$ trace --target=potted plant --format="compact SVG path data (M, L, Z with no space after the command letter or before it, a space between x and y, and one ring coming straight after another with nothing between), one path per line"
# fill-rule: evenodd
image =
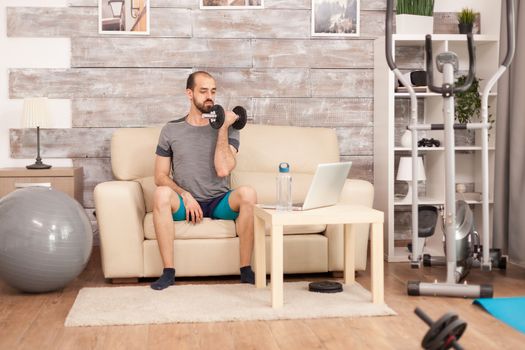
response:
M481 106L481 99L479 91L479 79L474 76L474 80L468 90L464 92L459 92L455 94L455 116L456 120L460 123L467 123L471 122L472 118L480 116ZM466 74L458 77L456 84L460 85L464 84L467 78Z
M455 118L459 124L469 123L476 119L479 120L481 111L481 97L479 91L479 79L475 77L474 80L469 89L464 92L459 92L455 94ZM456 140L456 144L465 145L470 145L474 144L474 134L473 130L467 130L455 130ZM456 84L460 85L464 84L467 78L466 74L458 77ZM489 114L488 122L492 123L495 122L491 119L492 115Z
M429 34L433 32L433 16L434 0L397 0L396 9L396 34Z
M476 13L472 9L465 7L457 14L459 33L461 34L465 34L472 33L473 25L476 17Z

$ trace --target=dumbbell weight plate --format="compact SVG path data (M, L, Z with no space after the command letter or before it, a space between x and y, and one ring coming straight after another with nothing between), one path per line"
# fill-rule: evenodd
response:
M232 124L233 128L238 130L243 129L247 122L247 114L246 109L241 106L237 106L232 110L238 117L238 119Z
M209 121L210 126L215 129L217 129L221 128L224 123L225 117L224 108L220 105L214 105L211 110L210 114L215 114L215 118L211 118Z
M308 290L312 292L325 293L336 293L341 292L343 291L343 287L341 283L332 281L320 281L318 282L313 282L309 283L308 288Z
M425 345L421 345L426 349L433 350L448 349L452 347L451 340L457 341L460 339L467 327L467 323L459 319L457 319L452 322L448 324L443 328L441 332L436 335L433 339L428 339L428 341Z
M431 346L434 342L439 336L443 331L445 329L451 324L458 319L457 315L453 313L447 313L431 325L430 328L425 335L423 339L421 344L423 348L428 349L430 344Z

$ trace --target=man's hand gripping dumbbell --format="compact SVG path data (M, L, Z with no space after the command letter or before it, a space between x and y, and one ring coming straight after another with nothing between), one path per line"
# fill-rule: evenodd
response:
M203 113L201 117L208 119L209 123L212 128L217 129L221 128L224 123L225 119L225 113L224 109L221 105L215 104L209 113ZM246 109L241 106L236 106L232 111L237 115L237 119L232 125L233 128L238 130L243 129L246 124L248 119Z

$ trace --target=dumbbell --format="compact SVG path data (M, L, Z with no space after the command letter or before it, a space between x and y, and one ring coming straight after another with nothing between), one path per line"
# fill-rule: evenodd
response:
M459 350L463 349L458 342L467 327L467 323L458 318L457 314L451 313L446 314L436 321L433 321L424 311L417 307L414 311L419 318L420 318L430 327L423 339L421 345L424 349L433 350L437 350L453 348Z
M220 105L215 104L211 109L210 113L203 113L202 116L204 118L209 119L209 123L212 128L217 129L221 128L224 123L225 117L225 113L224 108ZM237 106L232 110L238 117L237 119L232 125L233 128L239 130L245 127L248 119L246 109L241 106Z

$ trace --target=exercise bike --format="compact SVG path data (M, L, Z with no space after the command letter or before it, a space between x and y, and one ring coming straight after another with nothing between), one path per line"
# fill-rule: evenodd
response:
M418 167L417 157L418 131L427 130L444 130L445 166L445 202L442 215L444 223L445 245L445 262L447 270L446 282L426 283L418 281L409 281L407 285L408 295L444 296L477 298L482 297L492 297L493 293L492 285L478 285L457 283L464 279L469 270L474 265L475 257L479 262L481 270L488 271L492 269L491 257L489 250L489 226L488 139L488 130L490 126L488 119L488 100L489 92L511 63L514 55L515 43L514 0L507 0L507 31L508 49L505 59L497 71L488 81L482 94L482 119L480 123L454 124L454 93L467 91L474 80L475 70L474 42L472 34L467 34L469 65L467 79L463 85L455 85L454 74L458 71L459 63L457 55L453 52L439 53L436 58L437 69L443 76L442 86L434 86L433 70L432 35L426 35L425 42L427 85L430 91L441 94L443 98L443 124L418 124L417 115L417 97L411 82L400 71L395 64L392 53L393 17L393 0L387 0L386 23L386 59L389 67L401 83L408 89L410 97L411 115L409 129L412 135L412 187L417 189ZM459 129L481 129L482 146L481 154L482 162L482 214L483 242L481 251L475 251L475 238L479 243L479 236L474 235L472 225L466 224L463 234L460 232L458 241L458 222L460 228L471 214L466 202L456 201L455 184L455 155L454 132ZM423 259L419 232L418 191L412 191L412 252L409 257L412 268L419 268Z

